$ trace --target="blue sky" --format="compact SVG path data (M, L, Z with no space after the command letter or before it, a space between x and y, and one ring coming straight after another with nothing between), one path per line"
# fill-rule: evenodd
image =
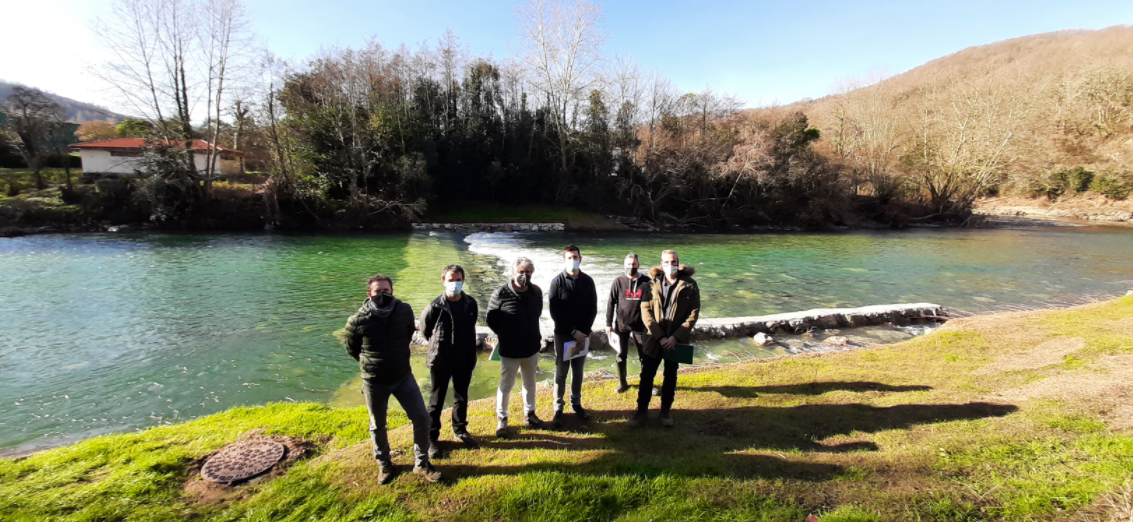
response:
M632 56L646 68L662 70L682 90L698 90L710 84L714 89L738 95L751 106L827 95L839 78L864 74L878 68L895 74L963 48L1036 33L1075 28L1095 29L1120 24L1133 24L1133 1L963 1L941 2L796 2L770 1L737 2L619 1L604 4L608 52ZM450 27L474 54L506 57L515 33L515 1L496 0L475 2L456 1L320 0L246 0L258 30L279 55L300 61L326 46L359 46L373 36L388 46L434 40ZM111 0L28 0L5 10L14 15L10 20L44 20L44 23L4 24L5 42L38 42L39 53L0 52L0 76L82 100L113 106L113 99L81 71L105 58L89 31L90 22ZM45 28L48 20L73 38L57 42Z

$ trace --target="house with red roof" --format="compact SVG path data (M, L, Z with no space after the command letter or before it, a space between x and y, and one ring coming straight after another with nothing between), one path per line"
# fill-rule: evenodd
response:
M113 139L72 144L71 148L80 152L84 176L112 175L117 176L140 175L142 167L140 163L148 140L151 147L155 141L142 138L118 138ZM197 171L204 172L208 163L209 150L211 149L214 171L222 175L244 174L244 152L215 145L203 140L191 140L190 148ZM185 141L169 141L170 146L181 148L185 147Z

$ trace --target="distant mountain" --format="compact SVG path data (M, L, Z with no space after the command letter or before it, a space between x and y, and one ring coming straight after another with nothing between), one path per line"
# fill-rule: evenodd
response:
M64 108L67 120L74 123L82 123L94 120L102 120L117 123L129 117L92 104L78 101L44 91L47 95L58 103ZM13 88L22 84L0 81L0 104L12 93Z

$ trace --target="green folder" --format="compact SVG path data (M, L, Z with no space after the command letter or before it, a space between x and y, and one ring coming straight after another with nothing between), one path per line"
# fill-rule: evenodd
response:
M498 341L495 346L493 348L489 358L490 361L500 361L500 357L498 347Z
M673 351L663 351L662 357L665 361L669 361L687 364L692 364L693 362L694 346L690 344L677 344Z

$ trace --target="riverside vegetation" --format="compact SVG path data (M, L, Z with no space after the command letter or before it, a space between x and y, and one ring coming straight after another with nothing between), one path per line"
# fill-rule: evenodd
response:
M262 174L247 186L216 188L220 173L196 170L176 148L152 146L136 179L67 188L60 197L80 210L73 215L7 209L0 217L9 224L144 222L167 228L240 228L345 229L402 227L431 210L445 213L461 205L516 206L533 205L628 217L648 225L687 229L740 230L770 226L901 226L922 222L965 224L975 199L1004 192L1054 197L1088 191L1120 199L1133 190L1127 141L1133 133L1133 66L1128 53L1133 27L1044 34L968 49L883 81L879 77L847 81L837 94L789 106L744 110L742 101L713 91L681 92L659 73L643 70L630 59L606 56L600 5L533 0L518 10L516 51L505 59L471 55L451 31L430 45L388 47L374 40L359 48L330 48L295 64L252 52L251 18L238 0L204 4L195 9L158 9L166 0L148 0L136 5L123 0L110 9L101 38L121 58L100 70L145 119L118 126L88 125L80 133L86 140L122 134L174 141L199 137L246 153L247 167ZM148 61L174 67L155 77L124 78L113 71L150 70ZM185 47L144 52L130 42L182 40ZM236 37L217 51L208 31L226 28ZM208 117L192 122L189 100L207 100ZM194 11L213 14L228 24L195 26ZM230 71L227 77L193 77L194 71ZM197 62L206 48L225 65ZM152 6L156 19L128 6ZM178 27L197 28L196 32L169 34ZM559 40L539 31L573 36ZM9 179L8 193L21 190Z
M565 431L522 430L517 437L501 440L485 436L480 450L466 450L444 441L449 457L437 462L447 477L442 485L429 485L406 473L389 486L378 486L369 452L365 408L338 409L307 403L238 408L183 424L97 438L23 458L0 460L0 514L6 520L483 520L803 520L814 514L821 521L923 520L1127 520L1133 509L1133 410L1124 399L1133 350L1133 295L1118 300L1063 310L1000 314L953 321L937 332L899 344L814 356L798 356L693 369L682 375L674 430L626 428L633 404L608 381L593 381L587 394L595 420L588 429L568 424ZM314 444L313 455L260 482L234 487L206 488L192 472L210 452L244 436L275 434L302 438ZM489 433L495 419L491 400L470 406L471 433ZM393 448L408 448L411 436L407 426L390 431ZM541 389L539 406L550 408L549 389ZM390 427L405 425L404 417L392 414ZM409 455L394 460L405 466Z

